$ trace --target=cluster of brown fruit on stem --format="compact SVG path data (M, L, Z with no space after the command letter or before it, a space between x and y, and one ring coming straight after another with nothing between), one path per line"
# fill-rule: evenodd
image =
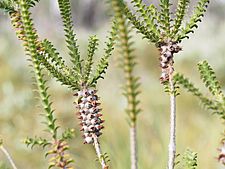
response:
M176 53L177 53L182 50L181 46L176 42L174 42L169 40L160 44L159 48L160 54L160 59L161 75L160 79L161 83L163 83L169 81L169 77L173 74L174 70L173 64L174 62L173 57L175 52Z
M80 126L81 124L81 131L83 131L84 143L90 144L94 143L94 138L97 137L98 137L103 134L102 133L101 130L105 127L101 124L105 121L100 118L102 116L101 112L100 114L101 110L99 107L100 105L99 101L99 97L96 94L97 90L88 89L84 89L80 91L79 91L74 95L78 97L78 99L77 103L75 103L78 110L79 110L77 114L78 114L79 117L78 117L81 121Z

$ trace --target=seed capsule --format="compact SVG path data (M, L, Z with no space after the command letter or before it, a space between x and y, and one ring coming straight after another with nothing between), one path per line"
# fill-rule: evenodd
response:
M99 132L105 127L101 124L105 121L100 119L102 118L99 118L103 115L100 113L101 109L99 108L100 104L99 101L98 103L99 98L96 94L97 90L88 89L84 89L80 91L79 91L73 95L79 97L79 101L74 103L76 104L76 106L78 109L78 119L82 120L81 121L81 131L83 132L84 142L84 143L89 144L93 143L93 140L94 136L100 137L99 136L103 133Z
M163 83L169 80L169 76L174 72L173 63L174 63L173 59L174 53L178 53L181 49L181 47L175 42L170 41L162 43L159 49L160 51L160 63L161 71L162 71L160 79L161 83Z

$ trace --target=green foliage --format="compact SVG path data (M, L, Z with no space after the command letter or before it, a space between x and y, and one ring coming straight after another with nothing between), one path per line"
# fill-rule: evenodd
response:
M189 149L187 149L184 154L183 157L184 166L183 169L197 169L197 153L192 151Z
M73 29L74 26L73 25L71 12L70 1L68 0L58 0L59 7L61 16L63 21L64 28L66 40L68 49L69 49L69 54L71 58L72 63L74 64L74 68L77 74L80 74L81 72L81 65L80 54L78 48L77 42L76 35Z
M100 158L96 158L96 162L97 160L100 164L102 160L106 162L108 165L110 163L110 159L108 154L107 153L103 153L101 157Z
M47 84L46 86L46 81L44 79L43 75L39 66L35 65L34 66L36 67L35 72L38 88L38 89L42 103L43 107L45 111L45 114L42 114L45 116L46 120L46 121L42 123L46 124L47 130L52 135L53 139L56 139L57 135L57 129L60 127L55 124L56 123L56 119L53 114L54 114L54 110L51 108L52 102L49 101L50 96L47 91L48 89Z
M57 51L54 47L51 42L46 39L43 41L42 42L42 47L45 49L46 53L46 59L49 59L51 64L55 65L55 66L59 67L60 70L65 71L65 72L69 70L69 67L68 69L65 63L65 60L61 57L59 56L59 52L57 52ZM69 72L66 74L69 75Z
M169 35L170 33L170 27L171 29L170 22L171 22L170 15L170 5L169 0L160 0L160 5L161 9L159 13L160 17L160 20L158 21L161 25L161 30L163 30L163 32L165 35Z
M51 105L52 104L49 100L50 95L47 92L48 88L46 85L46 81L45 81L42 73L42 69L36 56L40 56L36 49L37 36L35 31L34 33L33 25L32 21L30 17L29 7L27 3L24 1L20 1L19 8L20 6L21 12L21 20L23 23L24 28L24 32L26 36L27 47L26 48L27 54L30 55L34 70L34 73L40 96L45 112L46 122L44 122L47 126L47 131L49 131L52 135L53 139L56 139L58 126L55 124L56 120L53 115L54 111L52 110Z
M59 55L55 48L53 46L49 41L45 40L42 42L40 41L36 31L33 26L32 19L29 17L27 22L31 23L30 28L29 28L32 33L33 38L34 42L33 49L34 51L34 49L38 51L36 55L35 54L37 64L43 64L54 77L63 84L69 86L74 89L75 88L76 89L77 88L76 77L74 74L72 75L69 73L71 72L67 66L65 65L63 60ZM11 12L10 11L10 15L11 21L15 29L18 39L22 40L24 43L25 48L27 49L30 47L26 46L30 43L26 40L26 34L24 30L24 26L22 21L21 23L21 13L19 9L17 11ZM28 5L31 3L27 3L28 9L32 6Z
M0 169L10 169L4 162L0 161Z
M93 57L97 49L98 45L98 41L99 41L97 37L95 36L91 36L89 39L88 50L87 59L86 57L84 68L84 75L83 73L84 80L83 80L86 84L90 76L91 70L93 63Z
M0 9L3 9L6 13L10 13L15 12L19 9L17 9L18 7L19 0L0 0ZM26 4L27 3L29 7L33 7L41 0L26 0Z
M164 88L164 92L170 94L175 95L173 96L177 96L180 95L179 90L180 87L179 86L176 79L176 75L173 79L175 79L173 82L173 86L172 90L171 87L168 81L163 83Z
M47 40L43 40L45 41L41 42L42 48L45 50L41 54L37 56L38 58L39 64L40 64L44 65L46 69L50 72L53 77L54 77L60 82L64 85L66 85L74 90L79 88L78 81L78 76L75 72L74 74L71 69L66 65L64 60L63 58L59 56L59 54L52 44Z
M209 98L205 96L200 92L198 88L195 87L193 83L192 83L186 78L182 75L177 73L174 77L175 81L179 84L181 84L181 85L195 96L197 96L206 108L213 111L214 114L218 114L223 119L225 119L225 98L223 92L222 94L221 88L213 70L206 60L202 62L198 64L198 68L200 73L201 78L211 93L212 94L212 98Z
M40 41L37 32L34 27L33 21L29 9L33 6L35 1L20 0L18 4L18 10L10 14L14 27L16 30L18 38L24 42L26 54L30 56L30 60L32 64L39 93L45 112L44 114L45 118L44 124L46 125L46 130L51 134L51 140L42 138L30 138L25 141L27 145L32 147L38 145L43 147L49 145L46 155L50 155L49 168L55 167L64 168L68 168L68 166L72 161L67 154L68 146L66 142L67 139L71 139L74 135L74 130L72 129L65 130L59 137L58 130L61 127L56 124L56 119L54 116L54 111L51 107L52 103L49 99L48 89L42 70L44 66L50 74L63 84L66 85L73 90L80 90L84 87L94 87L98 79L102 77L108 66L108 60L113 50L116 37L116 27L114 24L106 43L105 53L98 64L96 71L92 71L93 63L93 58L98 45L98 40L96 36L91 36L89 42L86 62L81 61L76 42L77 40L73 28L69 1L67 0L58 1L61 15L63 20L66 40L73 65L72 69L66 65L65 61L59 54L50 41L46 40Z
M221 86L220 85L217 79L216 78L215 72L214 72L212 68L208 63L207 61L204 61L200 63L199 62L198 67L199 71L201 76L201 78L205 84L205 85L214 96L221 97L219 96L225 97L222 94Z
M27 0L27 5L28 3L29 7L33 7L41 0Z
M15 4L14 0L0 0L0 9L5 10L3 11L7 13L10 12L14 12L15 10Z
M75 130L70 128L68 129L66 129L62 134L62 138L61 136L62 140L66 140L71 139L75 136L74 135Z
M155 24L156 16L155 18L156 11L156 7L155 9L153 5L151 5L148 7L141 1L143 0L135 0L131 1L137 9L137 11L139 14L143 19L139 18L139 20L143 20L142 23L144 25L149 28L149 31L156 40L159 38L160 34L159 30L157 29L157 25Z
M191 18L189 22L184 26L183 25L184 21L184 17L188 8L189 0L179 0L178 3L176 13L175 12L176 17L174 21L171 19L172 17L170 10L170 6L173 4L170 4L169 0L160 0L160 11L152 4L148 6L143 3L142 0L132 0L131 3L133 4L136 15L127 7L124 2L120 0L115 0L121 3L123 7L123 12L133 25L138 31L138 32L142 33L144 38L146 38L157 46L160 44L170 40L174 42L180 42L183 38L188 38L188 34L193 31L194 28L197 27L197 23L201 20L206 10L209 0L199 0L198 4L195 9L194 13Z
M24 142L26 145L31 147L32 148L36 146L40 146L44 148L49 145L52 144L46 139L44 139L40 137L36 137L34 138L26 138L24 141Z
M202 103L207 109L211 110L215 113L217 114L221 114L223 111L220 110L218 106L219 106L219 102L218 102L215 100L210 99L203 95L198 88L195 87L194 84L189 81L189 79L184 77L184 75L178 73L174 75L174 81L179 84L183 86L183 87L188 90L187 91L192 93L195 96L199 98Z
M95 86L100 78L103 78L103 74L105 74L109 64L109 58L112 54L112 52L114 49L115 42L117 30L117 26L114 21L112 25L112 31L111 29L110 34L107 39L106 46L104 50L104 55L97 64L97 67L94 73L93 72L93 77L88 79L88 85L93 86Z
M80 54L78 50L78 46L76 42L77 41L76 36L73 30L73 25L71 15L70 4L68 0L58 0L61 15L63 20L65 34L67 45L70 51L71 59L73 66L72 68L68 67L63 58L59 54L50 41L46 40L40 41L37 32L34 28L32 20L30 16L29 9L33 3L39 1L24 1L27 5L26 14L27 15L24 22L21 22L21 12L19 8L17 11L11 13L10 16L13 24L16 30L17 35L20 40L24 41L25 48L31 50L27 52L31 55L32 52L32 58L36 60L36 64L43 65L50 73L54 77L64 85L66 85L73 90L78 90L84 86L95 86L99 78L103 78L102 74L103 75L108 66L108 58L110 57L114 47L116 32L115 24L106 43L105 53L98 64L96 71L92 71L93 63L93 57L97 48L98 44L98 40L96 36L91 36L89 41L87 58L83 65L80 58ZM27 22L26 29L23 23ZM28 42L26 37L30 37ZM28 30L25 33L24 29Z
M48 93L48 88L46 84L46 80L44 80L44 76L42 72L43 67L42 69L40 62L40 61L44 60L42 58L43 50L38 39L38 35L37 35L35 30L33 27L33 22L30 16L31 15L29 11L30 5L24 0L19 1L20 16L18 21L21 22L23 30L23 39L22 39L25 43L25 48L26 54L30 56L31 59L28 59L32 62L32 66L34 70L34 73L38 90L42 103L43 107L45 111L44 115L46 120L43 122L46 126L46 132L47 130L50 134L54 142L50 141L48 140L50 139L46 139L39 137L31 138L27 138L25 141L26 144L32 148L37 145L38 145L44 148L48 145L53 145L56 143L53 143L59 139L63 141L67 139L72 137L71 130L66 131L62 134L62 138L58 138L57 133L59 126L56 125L56 119L54 116L54 111L51 107L52 103L49 99L50 99L50 95ZM62 59L58 55L58 54L51 44L51 43L46 40L43 42L43 46L47 48L49 50L45 50L47 51L49 55L53 56L55 56L51 58L51 62L56 63L56 65L58 65L62 67L64 63ZM49 164L50 168L52 168L52 164ZM61 154L57 155L60 157L60 155L63 156ZM50 65L47 61L45 62ZM48 58L47 56L45 59ZM65 151L64 149L63 152Z
M195 8L195 10L191 18L190 17L190 21L186 24L186 26L181 29L180 33L176 36L176 40L179 41L180 41L185 38L189 38L188 35L189 33L193 33L194 28L197 28L198 27L197 23L200 22L201 22L201 18L203 17L207 7L209 3L209 0L199 0L198 4Z
M174 76L174 81L182 85L183 85L184 88L188 90L188 92L191 92L194 96L201 97L204 95L199 91L199 89L194 86L195 85L188 80L190 79L185 78L184 75L180 74L181 73L176 73Z
M121 66L124 71L126 83L124 87L123 86L124 92L124 94L127 99L128 105L126 111L129 117L129 122L131 126L134 126L136 123L137 114L140 112L139 105L138 94L140 93L139 88L140 84L139 81L139 77L135 77L134 74L134 69L136 64L135 59L135 57L133 53L134 50L132 46L133 42L132 41L132 36L130 35L131 29L130 30L129 25L126 21L126 19L121 12L122 8L121 9L122 6L117 2L119 1L112 1L112 8L114 9L115 17L117 22L118 28L118 44L120 48L121 60ZM131 2L136 2L137 7L138 7L140 1L136 1L134 0ZM143 7L142 11L143 9L144 11L144 5Z
M178 32L179 30L180 32L180 28L183 20L186 13L186 11L190 2L190 0L179 0L178 2L176 14L176 19L175 17L173 28L171 37L175 36Z
M44 65L44 67L48 70L51 75L57 79L57 81L61 82L62 85L67 85L68 87L73 89L74 90L79 88L76 81L77 80L76 78L75 80L76 76L67 76L63 73L65 73L63 69L63 71L59 71L61 70L57 68L57 65L52 64L48 62L48 60L44 57L43 56L45 55L36 55L37 59L40 64ZM46 52L46 54L45 57L47 54ZM67 74L67 71L66 72Z
M48 169L54 168L56 167L66 169L66 168L70 169L74 169L69 165L74 161L67 152L69 148L68 144L66 142L62 141L55 141L51 148L45 155L46 157L49 156L50 156L49 162L49 166Z
M126 14L126 16L137 30L139 31L137 32L143 34L143 38L145 38L149 40L154 43L156 43L159 41L159 37L153 32L158 32L157 25L155 24L150 26L150 28L145 26L145 22L140 20L139 19L139 18L134 15L128 8L123 5L124 10L124 14ZM152 15L153 21L156 16L153 15L153 17ZM148 26L151 22L149 20ZM156 8L151 8L154 9ZM149 9L151 9L150 7ZM152 12L154 12L153 10Z

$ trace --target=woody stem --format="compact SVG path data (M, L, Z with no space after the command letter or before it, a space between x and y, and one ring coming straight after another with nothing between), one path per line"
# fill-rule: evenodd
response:
M0 148L1 150L5 155L9 161L13 169L17 169L17 168L12 158L7 150L1 145Z
M175 160L176 152L176 96L174 90L174 85L171 75L169 79L170 91L171 91L170 94L170 140L168 148L169 148L169 156L168 165L168 169L174 169Z
M97 155L100 163L102 167L102 169L108 169L109 168L106 164L106 162L104 156L103 156L99 141L98 142L98 138L99 137L95 136L92 138L94 139L94 143L93 144Z
M137 156L137 138L136 133L137 135L136 130L136 124L134 124L134 125L130 127L130 141L131 157L131 169L136 169L138 168L137 161L138 161Z

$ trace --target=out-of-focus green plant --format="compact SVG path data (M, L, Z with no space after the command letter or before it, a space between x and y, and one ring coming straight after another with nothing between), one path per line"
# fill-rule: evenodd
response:
M204 96L197 87L194 86L194 84L190 82L188 78L184 77L185 76L177 72L174 77L175 81L179 84L181 85L195 96L198 97L205 107L213 112L213 114L216 114L220 116L224 123L225 117L225 97L223 93L219 82L216 77L215 73L212 68L207 61L203 61L198 64L198 69L202 80L205 85L209 90L211 94L211 96ZM222 135L224 135L222 139L222 147L219 149L220 151L218 158L221 163L225 164L225 153L224 149L225 139L225 133Z
M189 149L187 149L184 154L183 157L182 162L184 163L182 168L185 169L197 169L198 164L197 163L197 153L192 151Z
M203 16L209 2L209 0L200 0L195 8L194 12L189 21L185 26L181 25L185 22L184 17L187 13L188 4L191 1L187 0L179 0L175 14L175 18L172 17L173 14L170 9L171 4L169 0L160 0L160 9L157 8L152 4L148 6L141 0L132 0L131 3L135 12L135 14L129 8L123 0L116 0L122 6L121 11L130 21L137 30L145 38L156 45L160 52L160 60L161 74L160 81L166 86L166 90L170 93L170 102L171 104L170 109L171 113L170 117L170 134L169 153L168 168L173 169L176 153L176 105L177 87L173 80L174 64L174 54L180 52L182 49L180 43L184 38L188 38L188 34L191 33Z
M9 169L5 164L0 161L0 169Z
M3 145L3 141L4 140L0 139L0 149L1 151L6 157L10 163L13 169L17 169L15 162L14 163L13 159L7 150ZM2 168L2 169L6 168L4 165L0 164L0 168Z
M183 154L184 155L179 154L178 153L176 157L175 168L180 169L197 169L198 164L197 157L198 159L198 154L195 152L194 152L188 148L187 148Z
M140 100L139 101L138 96L140 92L139 88L140 84L139 81L139 77L135 76L134 73L134 69L136 64L134 52L133 54L134 49L132 48L133 43L131 34L131 30L130 26L125 17L121 12L123 9L121 3L120 3L116 0L112 0L111 3L114 10L115 16L117 22L118 28L118 46L119 52L121 56L120 60L121 68L123 69L125 78L125 85L123 86L124 92L124 94L127 100L128 105L126 111L128 115L130 128L130 138L131 168L133 169L137 169L138 167L137 144L137 128L136 130L137 122L137 116L140 112L139 104Z

